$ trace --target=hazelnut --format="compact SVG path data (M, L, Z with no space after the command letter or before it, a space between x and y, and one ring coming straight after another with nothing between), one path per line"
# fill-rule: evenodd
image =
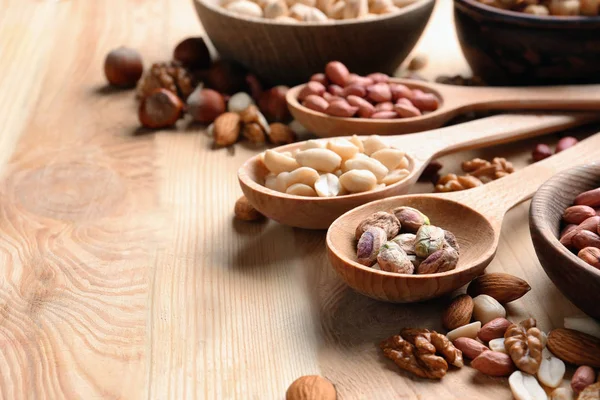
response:
M553 154L552 151L548 145L544 144L537 144L532 152L532 158L534 162L536 162L544 159L549 157Z
M286 122L292 119L287 106L286 95L289 88L286 86L279 85L281 86L276 86L261 94L258 104L261 111L269 121L278 122Z
M264 144L266 140L265 133L259 124L254 122L244 124L243 129L243 135L246 139L252 143L259 144Z
M195 69L205 69L209 67L211 63L211 59L209 50L205 42L203 37L190 37L182 41L174 48L173 59L190 68Z
M234 212L236 218L245 221L254 221L262 219L264 216L253 207L245 196L241 196L235 203Z
M219 60L211 65L206 77L206 81L207 86L221 93L232 94L246 90L246 73L245 69L237 64L227 61Z
M417 54L411 60L408 65L408 69L411 71L416 71L422 69L426 66L428 62L428 58L426 54Z
M183 110L183 102L172 92L163 88L159 88L150 93L149 95L142 99L138 112L139 122L145 127L154 129L167 127L175 124L182 114Z
M217 117L225 112L226 106L222 95L214 90L210 89L203 89L199 87L191 93L187 100L187 108L189 113L193 119L204 124L208 124L214 121Z
M304 376L299 378L292 383L287 390L285 400L336 400L337 396L335 388L331 382L321 376L314 375L310 376Z
M141 77L143 72L143 63L140 55L136 50L125 47L120 47L109 52L105 60L104 67L104 71L107 79L111 85L122 87L133 87Z

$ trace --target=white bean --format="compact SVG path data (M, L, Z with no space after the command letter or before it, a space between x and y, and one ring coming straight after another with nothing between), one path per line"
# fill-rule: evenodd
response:
M364 152L369 156L377 151L390 147L386 142L385 143L379 135L370 135L363 143L364 148Z
M315 186L315 182L319 179L319 175L317 171L311 168L307 167L301 167L288 174L286 182L288 187L292 185L297 183L301 183L311 187Z
M328 172L333 172L341 165L341 157L333 151L326 149L309 149L299 152L296 156L296 160L300 165L312 168L319 171Z
M267 150L264 154L264 162L269 171L273 173L278 174L282 172L289 172L294 170L300 167L297 161L293 158L277 152L272 150Z
M314 184L315 190L319 197L333 197L338 195L341 188L338 177L336 175L329 173L320 176Z
M364 159L355 159L357 158L346 161L344 164L347 170L368 170L372 172L376 177L378 182L380 181L388 174L389 170L380 162L372 158Z
M405 179L410 173L411 172L406 169L398 169L391 171L380 181L386 185L391 185L401 181Z
M251 96L244 92L239 92L233 95L232 95L227 104L228 111L232 112L239 113L245 110L250 105L255 104Z
M299 183L296 183L287 188L286 193L291 195L304 196L313 197L317 196L317 194L313 188L307 185Z
M355 155L359 153L359 148L347 139L331 139L327 144L327 148L333 151L337 154L344 160L350 159L354 157Z
M303 144L300 150L306 150L316 148L326 148L326 143L323 141L316 140L312 139L310 139Z
M400 164L404 158L405 153L399 150L391 148L383 149L375 152L370 156L383 164L389 171L396 169Z
M359 169L349 171L340 176L339 181L343 188L350 192L354 193L363 192L371 190L375 188L377 184L377 179L373 173L368 170L357 170Z

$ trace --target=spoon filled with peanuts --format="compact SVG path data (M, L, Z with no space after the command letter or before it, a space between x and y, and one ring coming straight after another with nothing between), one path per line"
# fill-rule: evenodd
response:
M291 88L285 97L293 117L310 131L322 137L361 134L389 135L416 132L437 128L456 116L469 111L490 110L600 110L600 85L586 85L535 87L471 87L441 84L412 80L392 78L382 73L374 73L364 76L351 73L342 62L332 61L326 65L324 73L315 74L308 83Z
M417 134L382 137L375 135L360 137L356 136L311 140L274 148L251 158L240 167L238 174L240 185L249 202L262 214L283 224L308 229L326 229L338 216L358 206L376 200L406 193L417 180L431 159L451 152L507 142L513 140L531 137L583 124L599 118L593 115L572 113L557 115L534 115L530 114L498 115Z
M414 194L391 197L368 203L353 209L336 219L328 229L326 240L330 262L342 280L357 291L375 299L392 302L416 302L438 297L457 289L479 276L494 257L498 243L503 219L507 211L517 204L531 197L542 184L556 173L575 165L598 160L600 156L600 132L554 156L528 166L503 178L469 190L442 194Z

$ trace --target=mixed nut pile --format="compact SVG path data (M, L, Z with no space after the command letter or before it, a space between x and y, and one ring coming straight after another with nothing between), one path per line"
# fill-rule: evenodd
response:
M596 188L582 193L576 197L573 205L564 210L562 220L565 225L560 234L560 242L569 249L577 253L578 257L593 267L600 269L600 188Z
M452 233L441 228L431 225L428 217L415 208L402 206L396 208L389 213L384 211L374 213L359 224L356 229L355 236L357 240L357 260L360 264L385 271L403 274L432 274L444 272L455 269L459 259L459 246L455 237Z
M245 17L264 18L283 23L297 24L304 22L320 22L342 20L375 18L380 15L393 13L404 7L418 0L224 0L221 4L226 10Z
M400 333L382 341L380 346L385 355L403 369L423 378L440 379L447 373L450 364L460 368L465 364L463 358L471 360L470 366L486 375L500 377L507 376L512 393L517 400L529 400L548 399L544 386L550 392L553 400L574 399L574 393L579 393L579 399L598 399L600 387L596 382L596 368L600 368L600 324L588 317L565 318L565 328L554 329L547 335L538 328L535 319L531 318L515 323L508 320L503 304L520 298L530 290L529 284L521 279L505 273L492 273L483 275L471 282L466 293L453 298L444 311L442 318L443 326L450 331L445 335L426 329L402 329ZM562 386L566 369L565 362L579 367L575 372L568 387Z
M141 55L134 49L121 47L110 52L105 59L104 69L106 77L111 85L121 88L131 88L137 86L136 95L140 102L138 116L141 125L146 128L157 129L172 127L187 114L196 122L207 125L215 123L209 129L217 146L228 146L234 144L241 136L256 144L263 144L267 141L277 145L295 142L296 135L287 123L292 120L285 97L289 87L277 86L265 91L258 78L235 63L221 60L213 61L203 37L192 37L184 40L175 47L172 61L153 63L145 73Z
M595 16L599 15L600 5L600 0L508 0L479 0L481 3L498 8L542 16L576 16L580 15L585 16Z
M268 149L262 156L263 163L269 171L264 183L267 188L292 195L319 197L331 197L354 193L369 191L399 182L409 175L409 160L401 150L392 148L376 134L363 139L353 135L350 139L338 138L326 141L318 140L310 140L304 143L302 147L292 152L279 152Z
M436 95L430 93L426 93L419 89L411 89L405 85L389 82L390 77L382 73L373 73L366 76L361 76L351 73L345 65L338 61L332 61L325 66L325 73L314 74L298 95L298 100L303 106L315 111L336 117L353 117L377 119L388 119L417 117L426 112L435 111L439 106L440 102Z

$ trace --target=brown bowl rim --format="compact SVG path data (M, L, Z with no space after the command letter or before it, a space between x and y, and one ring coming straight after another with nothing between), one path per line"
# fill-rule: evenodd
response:
M540 28L576 28L576 25L596 25L600 23L600 16L539 16L516 11L501 9L483 4L477 0L453 0L455 4L462 5L471 9L475 9L480 13L488 17L498 19L502 18L503 22L514 24L521 24L528 23L536 25Z
M589 163L570 168L559 173L547 180L536 192L532 199L530 207L530 217L532 226L536 231L539 237L548 245L560 249L570 263L591 273L600 278L600 269L593 267L580 259L567 248L561 244L558 238L553 234L549 228L547 219L536 210L547 209L546 204L541 198L540 193L546 193L550 194L555 193L549 187L551 183L563 177L570 175L573 171L582 170L589 170L590 166L600 167L600 163ZM544 269L546 268L542 265Z
M297 24L292 24L284 22L280 22L270 19L264 18L248 17L233 13L206 0L192 0L196 3L200 3L205 7L223 16L251 23L262 24L280 27L291 27L296 28L309 27L313 28L350 25L355 24L364 24L372 22L378 22L383 20L396 18L425 7L431 3L435 3L436 0L418 0L411 4L404 7L400 8L398 12L387 14L378 15L376 18L362 19L336 20L329 20L325 22L304 22Z

